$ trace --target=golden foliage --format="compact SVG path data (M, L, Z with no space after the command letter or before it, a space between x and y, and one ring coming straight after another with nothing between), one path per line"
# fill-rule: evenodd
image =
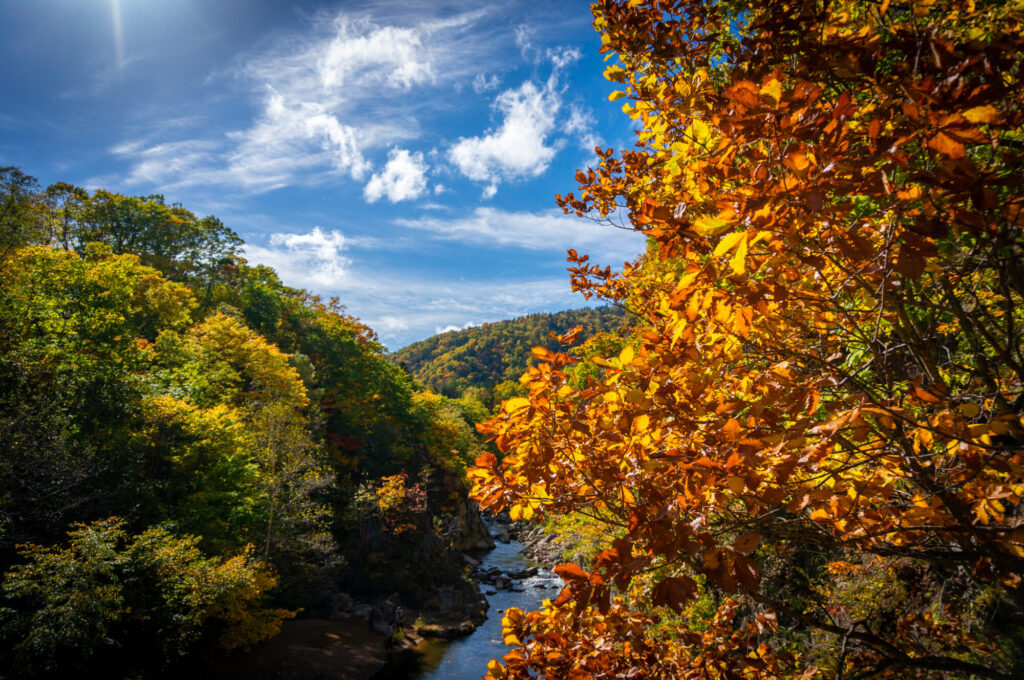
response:
M597 557L592 570L562 570L568 588L546 610L507 622L515 649L490 671L493 677L736 677L839 675L869 668L880 677L916 677L940 671L1010 678L1016 660L995 653L999 640L954 631L965 611L947 608L939 618L908 610L884 635L862 620L845 623L821 606L798 607L763 582L765 559L799 549L860 560L871 555L903 556L937 573L954 568L978 588L990 588L1017 613L1024 612L1024 533L1020 529L1024 491L1024 289L1021 228L1022 8L1012 3L931 2L926 13L886 3L742 3L736 7L703 1L596 2L594 20L606 50L622 64L607 75L625 86L626 110L638 126L638 148L615 155L604 149L599 168L577 173L581 193L558 198L565 211L605 217L622 207L653 244L644 258L615 274L570 251L574 289L625 304L644 320L640 342L603 361L604 376L577 390L566 373L571 356L543 350L543 362L522 378L530 396L506 401L500 415L484 426L505 457L483 455L470 473L479 503L525 519L549 513L580 512L613 519L626 532ZM712 627L699 634L680 626L673 641L647 636L651 603L680 610L697 595L694 576L702 575L723 603ZM777 615L832 641L815 665L765 640ZM630 591L632 579L656 569L661 578L649 593ZM737 620L739 601L752 612Z

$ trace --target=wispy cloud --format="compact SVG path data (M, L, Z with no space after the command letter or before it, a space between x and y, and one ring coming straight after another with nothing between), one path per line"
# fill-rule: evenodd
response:
M644 244L643 236L635 232L564 214L555 210L539 212L507 211L490 207L478 207L469 214L450 218L431 216L416 218L401 218L394 221L397 225L427 232L434 238L490 247L501 246L563 253L570 247L582 252L591 253L594 257L613 264L630 259L643 250Z
M495 281L491 280L459 280L443 282L370 272L364 276L354 270L346 287L337 291L350 310L376 330L385 344L394 349L450 327L463 328L472 325L511 318L539 311L580 307L586 303L580 295L573 293L567 277ZM402 309L401 315L394 314L396 309Z
M473 90L478 94L489 91L498 89L500 87L501 81L497 74L493 74L488 78L482 73L478 73L474 78L472 85Z
M127 179L130 184L150 183L165 188L201 185L229 185L250 192L261 192L289 185L315 185L342 175L359 181L372 171L372 155L422 134L415 107L408 104L409 93L417 89L436 88L470 79L493 53L488 30L479 26L487 10L472 10L439 19L426 8L394 14L394 23L375 21L368 13L346 12L316 15L305 33L280 36L257 53L239 62L233 74L253 95L256 112L250 125L205 138L167 141L135 140L116 146L112 152L133 162Z
M576 137L579 146L584 150L593 152L595 147L603 143L602 139L596 132L596 121L590 110L574 104L570 109L570 116L563 129L565 133Z

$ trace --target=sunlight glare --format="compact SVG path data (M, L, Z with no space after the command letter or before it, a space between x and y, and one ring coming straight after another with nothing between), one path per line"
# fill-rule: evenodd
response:
M124 57L123 35L121 17L120 4L120 0L110 0L116 64L118 69L123 68L125 62Z

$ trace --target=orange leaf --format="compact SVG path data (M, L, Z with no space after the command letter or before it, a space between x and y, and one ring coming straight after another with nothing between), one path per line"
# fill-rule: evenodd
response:
M951 159L960 159L966 156L965 148L963 144L945 133L941 131L928 141L928 146Z
M568 563L558 565L554 568L554 572L565 581L568 582L575 580L589 580L590 574L586 572L576 563Z
M912 383L914 395L923 402L931 404L937 404L943 402L948 390L944 385L938 384L931 385L926 390L920 387L922 379L919 375Z
M759 89L756 84L749 81L740 81L725 90L725 96L748 108L755 108L760 104L759 93Z

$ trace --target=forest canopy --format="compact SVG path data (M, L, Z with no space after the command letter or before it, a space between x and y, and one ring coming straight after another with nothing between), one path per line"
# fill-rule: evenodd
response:
M565 212L601 219L623 210L650 241L645 257L616 273L570 251L572 283L583 295L623 305L639 321L634 341L619 352L591 360L604 368L583 385L573 379L571 354L538 350L543 361L522 378L529 394L506 402L498 416L484 425L503 455L483 455L471 472L480 504L525 519L575 513L607 527L604 547L591 564L558 567L567 587L540 612L507 611L503 624L508 653L488 669L491 678L606 678L1017 678L1024 674L1024 353L1024 241L1022 231L1024 8L1013 2L718 2L699 0L602 0L592 5L615 93L638 132L633 149L599 149L600 163L577 173L578 191L557 198Z
M483 405L426 392L403 370L388 360L374 333L337 303L284 285L272 269L245 262L240 238L215 217L200 217L158 195L129 196L59 184L45 188L15 167L0 170L0 500L0 675L7 677L119 677L140 671L169 672L211 650L244 647L276 633L283 621L303 610L315 610L340 587L369 595L386 588L415 603L441 581L462 580L444 524L465 497L464 468L483 449L471 423L486 418ZM401 584L391 577L422 562L417 545L438 558ZM358 499L375 498L408 476L408 494L367 504ZM369 559L400 544L405 552L381 567Z

